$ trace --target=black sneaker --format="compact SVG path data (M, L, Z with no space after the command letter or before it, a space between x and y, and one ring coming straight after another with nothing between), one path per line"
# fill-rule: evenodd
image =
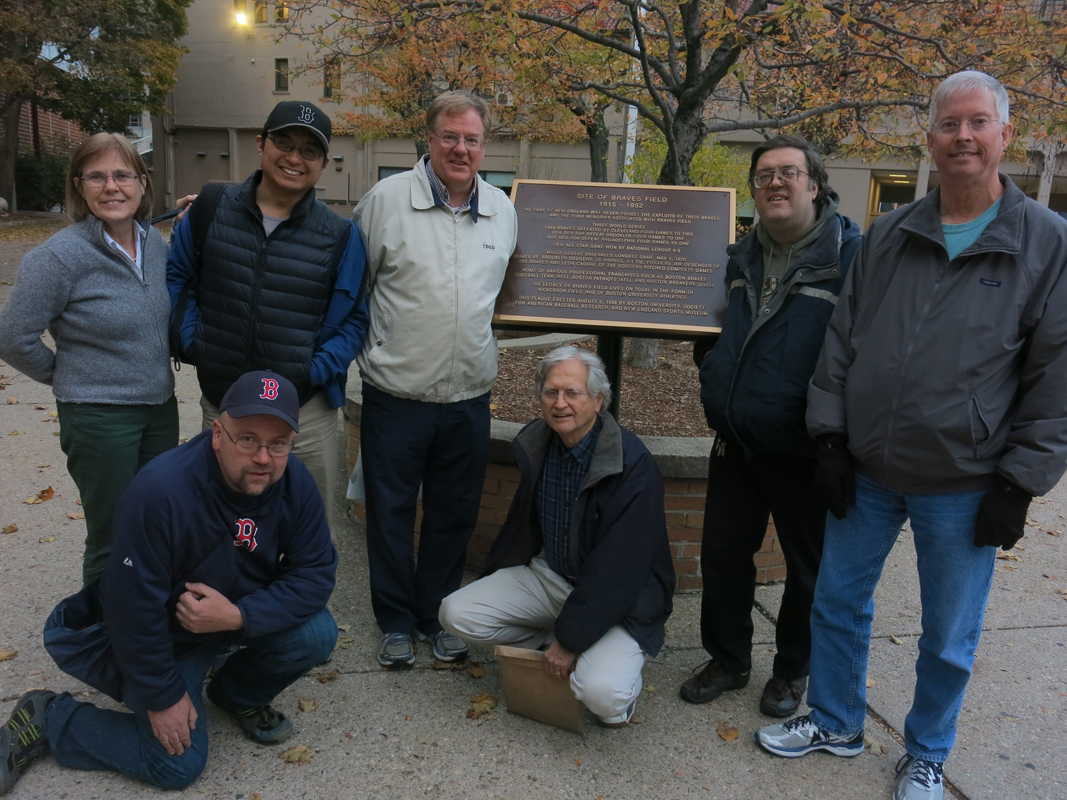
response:
M47 707L57 694L46 690L35 690L26 693L18 700L7 722L0 731L0 795L7 793L21 777L30 762L48 750L48 742L44 725L44 714Z
M724 691L740 689L748 685L750 676L749 672L739 674L729 673L716 661L712 659L707 662L701 671L692 678L683 683L679 692L681 698L689 703L700 704L709 702L719 697Z
M799 707L807 686L807 678L803 677L793 680L773 676L767 683L763 691L760 704L760 710L764 715L781 718L787 718L793 716Z
M251 740L264 745L276 744L289 738L293 732L293 725L287 717L269 705L240 709L223 697L214 680L207 685L206 695L214 705L234 716L240 727Z

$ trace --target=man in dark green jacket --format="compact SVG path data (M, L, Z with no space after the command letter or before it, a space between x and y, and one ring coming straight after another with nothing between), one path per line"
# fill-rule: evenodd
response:
M760 701L761 712L773 716L789 716L797 710L806 687L810 655L809 617L822 548L827 507L814 488L815 448L805 428L807 387L847 270L862 236L857 224L837 213L838 197L830 186L820 157L804 138L779 135L756 148L751 159L750 181L759 218L754 230L729 250L726 279L729 294L721 337L710 351L698 344L702 403L716 438L710 458L701 563L704 588L701 616L701 641L711 659L680 688L681 697L691 703L707 703L727 691L745 687L750 679L756 570L753 557L760 549L772 514L788 570L776 631L777 653Z

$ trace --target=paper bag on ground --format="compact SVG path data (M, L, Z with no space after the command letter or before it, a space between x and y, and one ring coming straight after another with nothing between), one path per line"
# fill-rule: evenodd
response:
M569 681L556 681L547 674L544 667L544 654L540 651L504 646L495 646L494 653L500 668L502 688L508 712L524 716L566 730L582 734L584 713L582 706L574 696Z

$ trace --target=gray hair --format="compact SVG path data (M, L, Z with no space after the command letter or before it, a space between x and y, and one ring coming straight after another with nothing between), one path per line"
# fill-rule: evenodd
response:
M491 114L489 106L485 99L468 90L451 90L438 95L431 103L426 113L426 125L429 133L436 133L437 120L440 115L453 116L459 116L470 110L477 111L483 126L483 138L489 138L491 128Z
M929 122L931 127L935 121L939 105L950 97L982 90L988 91L992 95L996 105L998 118L1003 125L1009 123L1009 96L1003 85L993 77L979 71L969 70L954 74L947 78L936 88L931 97L929 108Z
M594 353L571 346L561 346L550 352L538 365L534 374L534 396L540 399L548 373L553 368L573 359L580 361L587 369L586 389L592 398L603 396L603 405L610 405L612 390L602 360Z

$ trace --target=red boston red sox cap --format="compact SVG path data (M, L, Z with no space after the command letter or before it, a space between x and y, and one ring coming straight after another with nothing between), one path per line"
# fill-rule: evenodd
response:
M269 371L254 371L243 375L233 383L222 399L219 409L233 418L240 418L257 414L267 414L275 416L287 422L295 431L299 433L299 404L297 390L289 380L279 374Z

